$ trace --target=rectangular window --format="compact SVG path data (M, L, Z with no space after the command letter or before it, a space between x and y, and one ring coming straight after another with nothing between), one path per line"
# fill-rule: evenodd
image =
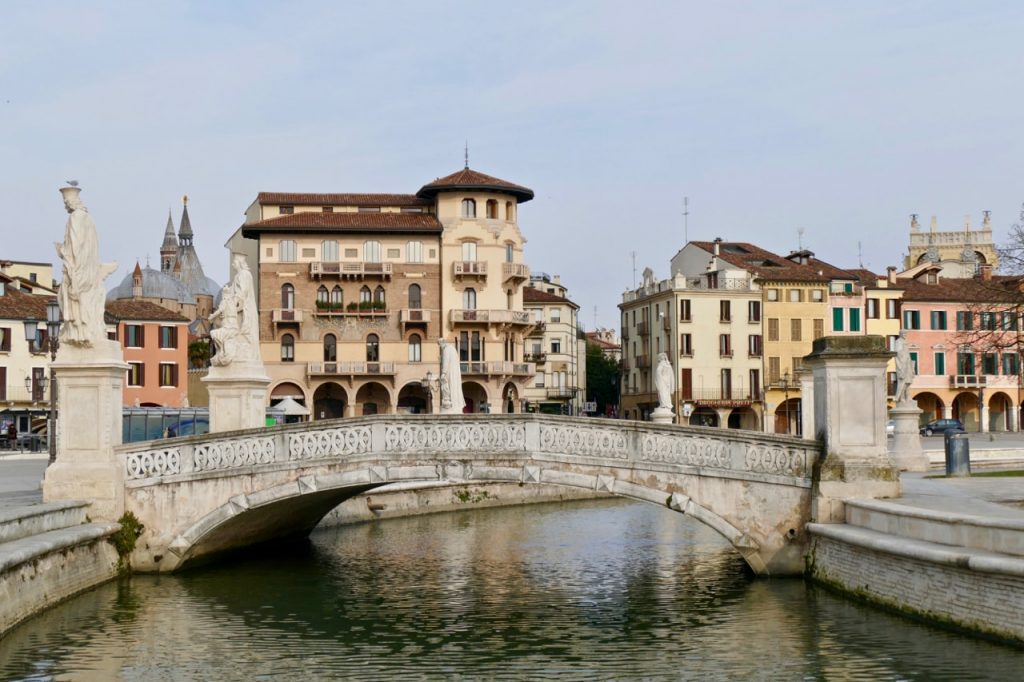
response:
M159 385L162 387L174 387L178 385L177 378L177 365L173 363L160 363L160 370Z
M321 244L321 261L328 262L337 262L339 259L339 243L335 240L324 240Z
M824 320L819 318L813 320L813 338L816 339L822 338L824 335Z
M824 301L824 291L821 289L814 289L810 291L811 296L810 300L813 302L819 302L819 303Z
M680 334L680 356L693 356L692 340L691 333Z
M378 207L373 207L362 206L358 207L358 213L380 213L382 208Z
M551 339L551 353L556 354L561 353L561 345L559 339Z
M720 378L721 397L727 400L732 398L732 378L731 369L721 369Z
M832 329L834 331L844 331L844 312L842 308L835 308L831 311L833 316Z
M137 362L130 362L127 377L127 385L130 386L139 387L144 386L144 364Z
M760 357L762 354L762 339L761 335L748 335L748 355L751 357Z
M1005 331L1018 331L1018 320L1016 312L1004 312L1001 314L1002 328Z
M932 330L947 330L947 320L946 311L937 311L933 310L930 314L931 322L930 326Z
M770 342L775 342L779 341L779 318L769 318L768 321L767 340Z
M802 319L791 319L791 341L802 341Z
M778 383L781 375L780 366L781 366L779 357L768 357L768 379L770 384L774 384Z
M760 370L756 369L751 369L749 373L750 385L750 395L752 400L761 400L761 393Z
M905 310L903 313L903 327L906 329L915 330L920 329L920 311L916 310Z
M803 294L802 290L798 289L789 289L788 292L788 302L795 303L802 302L803 298Z
M334 211L334 207L332 206L323 206L322 209L322 213L333 213Z
M0 400L7 400L7 367L0 367Z
M545 387L545 373L539 373L535 375L535 379L534 386L537 387Z
M731 321L731 301L727 300L721 300L720 303L720 322L727 322Z
M971 375L975 374L975 370L974 355L969 352L957 352L957 375Z
M896 393L897 376L896 372L887 372L887 397L894 397Z
M281 240L279 243L279 261L284 262L296 262L297 245L294 240Z
M935 375L941 376L945 375L945 352L936 352L934 355L934 371Z
M916 376L919 372L918 367L919 367L918 360L918 352L910 352L909 354L913 368L914 368L914 373Z
M731 336L728 334L719 334L719 344L720 356L727 357L731 357L732 353L731 342Z
M681 368L681 379L679 388L680 392L680 396L683 401L692 400L692 368Z
M761 322L761 301L748 301L748 322Z
M765 291L766 300L774 302L779 300L779 290L772 288Z
M858 332L861 330L860 309L858 308L849 308L849 331L854 332Z
M988 331L996 329L996 314L991 312L981 312L979 319L979 328Z
M688 322L692 321L691 312L691 301L688 299L680 299L679 303L680 317L680 321L684 322Z
M175 349L178 347L177 336L177 328L168 326L160 326L160 342L159 347L166 349Z
M1019 357L1017 353L1003 353L1002 358L1002 374L1008 376L1017 376L1019 372Z
M279 213L282 215L289 215L294 214L294 206L279 206Z
M144 345L144 329L142 325L132 325L130 324L125 326L125 347L142 348Z
M969 311L957 311L957 331L966 331L973 330L973 313Z
M899 319L900 302L896 299L886 299L886 319Z
M880 315L880 301L876 298L869 298L866 300L865 315L866 319L879 319Z
M550 321L553 323L557 323L561 321L561 308L551 308L551 317Z
M423 244L419 241L411 241L407 243L406 250L407 256L406 260L410 263L419 263L423 262Z
M982 373L986 375L994 375L998 374L997 353L987 352L982 355Z
M12 333L11 328L5 328L0 328L0 352L10 352L11 346Z

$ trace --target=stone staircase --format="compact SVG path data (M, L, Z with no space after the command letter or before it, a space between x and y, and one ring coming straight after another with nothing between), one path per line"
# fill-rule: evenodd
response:
M0 637L14 625L61 600L113 578L117 571L117 553L113 546L105 540L121 528L118 523L90 523L87 517L88 503L71 501L42 504L0 510Z

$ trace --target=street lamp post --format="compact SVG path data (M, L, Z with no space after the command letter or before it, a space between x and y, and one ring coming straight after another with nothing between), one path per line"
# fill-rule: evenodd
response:
M53 365L59 346L59 334L62 321L60 308L57 300L53 299L48 302L46 308L46 320L47 336L46 347L38 350L43 351L49 351L50 356L49 377L42 380L42 388L44 392L49 388L49 411L47 429L47 435L49 459L50 464L54 463L56 458L56 436L57 416L56 412L57 384ZM24 320L25 337L30 349L38 335L38 321L33 318ZM33 383L31 377L26 377L26 388L31 392Z

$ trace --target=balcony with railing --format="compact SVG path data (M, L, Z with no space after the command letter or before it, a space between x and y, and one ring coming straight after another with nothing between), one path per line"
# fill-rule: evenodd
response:
M346 305L317 302L316 308L312 311L315 317L345 317L370 318L387 317L389 312L384 304L367 302L360 303L352 302Z
M272 309L272 322L277 325L286 324L301 324L303 320L303 314L305 312L301 309Z
M488 272L487 261L457 261L453 263L453 276L457 278L473 277L479 279L486 279Z
M472 361L460 363L460 371L464 375L507 376L535 376L537 367L532 363L519 363L507 361Z
M534 319L533 322L533 328L529 332L528 336L540 336L544 334L546 330L546 322L544 321Z
M503 283L507 282L518 283L528 281L530 277L530 270L527 265L520 263L512 263L506 262L502 264L502 279Z
M646 369L651 367L651 361L650 356L643 355L645 356L636 356L636 368L641 369Z
M315 362L307 364L307 376L311 377L326 376L355 376L374 375L389 376L395 374L395 362L354 362L348 361L346 362Z
M391 263L370 262L329 262L317 261L310 263L310 275L315 278L332 277L360 279L367 277L377 277L390 278L393 273L393 267Z
M524 360L527 362L531 362L540 365L546 363L547 356L546 352L540 351L541 352L529 353L524 353Z
M455 324L471 324L508 325L529 326L533 324L530 314L524 311L493 309L452 309L450 313L450 323Z
M429 323L431 319L431 311L423 309L401 309L399 313L399 318L400 322L403 326L416 325L425 325Z
M950 388L982 388L988 385L988 375L950 375Z
M576 390L575 388L565 387L549 387L546 392L547 398L552 399L568 399L574 397Z
M715 387L713 388L693 388L688 391L684 389L681 392L683 401L691 401L700 405L715 406L727 406L748 405L756 401L760 401L761 397L759 391L753 391L748 387Z
M642 321L636 324L637 333L640 337L649 335L650 331L650 325L647 321Z

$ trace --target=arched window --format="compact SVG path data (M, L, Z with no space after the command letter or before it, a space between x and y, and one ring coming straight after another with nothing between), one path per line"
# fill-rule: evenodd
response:
M290 334L284 334L281 338L281 362L294 362L294 336Z
M363 251L363 262L369 262L376 263L381 261L381 242L374 240L369 240L364 242Z
M339 285L335 285L331 291L330 296L330 302L338 307L342 306L343 300L343 290Z
M382 285L378 285L374 292L373 299L375 303L381 304L385 304L386 298L385 290Z
M498 206L497 201L493 199L488 199L486 205L486 217L489 219L498 219Z
M337 362L337 343L335 335L331 334L327 334L324 338L323 343L323 360L326 362Z
M476 218L476 204L475 200L467 198L462 200L462 217L467 218Z
M476 291L472 288L466 288L463 293L463 308L467 310L472 310L476 309Z
M477 261L477 243L472 241L462 242L462 261Z
M325 285L320 285L317 291L317 303L322 305L317 307L324 307L324 305L329 303L329 292Z
M514 221L514 213L513 202L507 201L505 205L505 219L508 221Z
M368 286L365 285L360 288L360 303L363 304L363 303L368 304L372 302L372 295L371 291Z
M366 341L366 358L367 362L379 362L379 337L375 334L368 334Z
M416 334L412 334L409 338L408 345L408 361L411 363L416 363L421 362L421 356L422 344L420 335Z
M296 242L293 240L283 240L279 242L279 262L295 262L297 259L297 253Z
M408 289L408 307L411 309L419 309L422 307L421 288L419 284L411 284Z
M505 254L506 262L510 263L514 262L514 243L508 242L505 247Z
M293 309L295 304L295 293L294 286L289 283L285 283L281 289L281 304L283 309Z
M327 262L335 262L339 261L339 246L337 240L323 240L321 246L321 260Z
M407 255L406 260L410 263L423 263L423 245L421 241L408 241L406 251Z

